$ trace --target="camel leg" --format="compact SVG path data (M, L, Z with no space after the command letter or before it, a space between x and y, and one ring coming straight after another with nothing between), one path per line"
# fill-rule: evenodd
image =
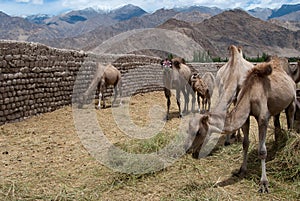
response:
M188 111L189 97L189 89L185 90L185 88L181 89L181 90L184 96L184 102L185 100L184 104L184 108L183 113L187 113ZM180 98L180 92L178 97Z
M100 109L101 108L101 104L102 94L100 91L99 96L99 100L97 108Z
M99 87L99 92L100 90L99 96L99 98L98 109L102 108L101 107L101 98L103 102L103 108L104 108L106 107L103 93L105 89L105 85L104 80L100 80Z
M275 130L275 143L277 143L281 134L281 130L280 119L280 113L276 115L273 117L273 118Z
M192 112L196 111L195 110L196 94L196 92L192 91L191 90L192 94Z
M205 98L203 96L202 101L202 110L204 113L206 108L205 107Z
M243 162L238 173L239 175L243 177L246 174L247 170L248 151L249 145L250 144L249 137L250 119L249 116L247 120L242 127L242 130L244 134L243 145ZM229 136L228 134L227 136Z
M227 134L225 140L224 146L229 146L230 144L230 138L231 134Z
M197 92L197 96L198 110L199 114L201 112L200 105L200 96Z
M122 80L123 79L119 80L118 84L120 97L120 105L122 105Z
M179 118L183 117L182 116L181 108L180 103L181 105L180 96L180 90L176 89L176 98L179 111Z
M104 95L102 93L102 96L103 108L106 108L106 105Z
M207 98L208 106L208 110L206 111L210 111L211 103L211 98L209 98L211 97Z
M259 157L261 160L261 164L262 172L259 191L261 193L267 193L269 192L268 187L269 184L266 173L266 165L267 151L265 143L266 139L266 135L268 123L268 118L264 118L266 119L260 119L258 120L259 134L259 142L258 153Z
M112 106L115 104L118 93L118 89L117 85L118 84L114 85L114 98L112 102Z
M285 109L285 111L287 122L288 129L293 129L294 121L294 117L296 109L296 105L294 101Z
M169 120L169 112L171 101L170 102L171 91L169 89L165 88L165 90L164 88L165 96L167 99L167 111L166 120Z

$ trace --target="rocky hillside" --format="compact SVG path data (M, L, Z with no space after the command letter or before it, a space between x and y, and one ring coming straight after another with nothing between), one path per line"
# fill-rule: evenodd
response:
M239 45L244 47L245 51L244 51L247 56L256 56L263 52L271 54L278 54L284 56L298 56L300 53L300 31L294 32L282 27L269 22L264 21L257 18L253 17L244 11L240 10L233 10L229 11L226 11L222 13L193 26L189 25L188 23L169 21L160 26L160 28L175 30L186 34L193 38L197 42L201 44L213 56L218 56L227 57L227 47L231 44Z
M137 29L154 28L166 29L179 32L193 40L202 48L208 51L210 55L215 56L227 57L227 47L231 44L240 45L244 47L244 51L247 56L256 56L263 53L276 54L284 56L299 56L299 32L300 14L299 5L284 5L279 9L275 10L258 8L247 12L240 10L223 11L217 8L210 8L199 6L193 6L184 8L166 9L160 9L152 13L147 13L142 9L136 6L128 5L109 12L96 10L89 8L83 10L73 11L60 15L51 17L43 15L34 16L30 16L25 19L18 17L12 17L0 12L0 39L19 40L38 42L51 46L61 48L83 50L93 50L105 41L119 34ZM153 40L154 43L159 40ZM288 21L292 19L295 21Z

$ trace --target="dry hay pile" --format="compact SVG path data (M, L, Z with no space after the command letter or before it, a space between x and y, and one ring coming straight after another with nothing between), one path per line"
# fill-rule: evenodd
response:
M246 200L299 200L299 179L288 181L278 178L275 174L283 171L292 164L298 168L299 175L299 159L298 155L299 145L299 136L295 142L292 137L287 142L286 149L279 150L275 156L268 162L267 169L271 187L270 194L261 195L257 193L260 174L260 162L257 158L257 132L256 122L251 119L251 129L250 133L251 141L249 163L249 172L244 179L232 176L232 172L238 170L242 161L242 146L240 142L228 147L219 146L208 156L199 160L195 160L189 155L182 156L172 165L160 171L139 175L119 173L106 167L92 157L83 146L76 132L71 107L66 107L56 111L38 116L16 123L0 126L0 200ZM133 139L122 132L115 123L110 107L96 112L99 124L108 139L115 145L129 152L138 153L149 153L161 149L173 138L177 131L180 121L177 117L177 106L173 96L171 107L172 119L166 123L161 131L152 138L144 140ZM154 104L166 108L166 101L162 91L133 96L130 101L130 114L133 122L141 126L149 124L149 110ZM268 131L268 150L270 150L273 142L273 131L271 127ZM293 148L294 152L288 151Z
M269 167L270 174L271 174L276 178L283 181L295 182L299 182L300 180L300 135L297 133L286 133L287 137L286 140L281 141L278 147L282 147L281 148L275 156L274 160L270 161L268 164L270 168Z

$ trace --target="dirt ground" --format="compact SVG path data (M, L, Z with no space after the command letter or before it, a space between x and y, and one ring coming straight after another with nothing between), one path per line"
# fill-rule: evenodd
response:
M188 155L181 156L171 165L159 171L145 174L129 174L117 172L102 164L91 155L83 145L75 126L72 107L68 106L53 112L33 117L20 122L7 124L0 127L0 200L300 200L300 182L286 182L278 179L273 175L277 174L268 170L272 165L272 161L276 155L270 158L267 163L267 171L270 183L270 194L261 194L257 193L261 170L260 162L257 158L257 151L256 122L251 119L251 143L249 153L248 173L245 178L239 178L232 175L233 172L238 170L242 161L242 144L238 142L226 147L219 145L209 156L197 160ZM115 121L112 108L108 108L96 111L96 117L103 132L111 143L128 151L139 153L147 153L160 148L167 144L178 131L181 119L177 118L177 107L173 95L171 113L171 120L165 123L159 132L160 137L153 136L154 140L137 140L125 134ZM151 121L152 116L163 119L164 112L160 109L156 110L150 108L165 108L166 102L163 92L154 92L152 93L136 95L127 101L131 120L138 126L147 126ZM270 121L267 149L271 149L273 142L273 128ZM282 122L286 121L282 117Z

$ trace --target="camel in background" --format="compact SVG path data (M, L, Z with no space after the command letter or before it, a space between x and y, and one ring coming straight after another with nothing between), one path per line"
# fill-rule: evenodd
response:
M278 59L280 61L281 65L286 72L293 80L296 84L300 81L300 61L298 61L298 65L294 68L293 69L291 65L289 65L288 59L284 57L273 56L269 56L267 60L267 61L271 61L273 59Z
M171 89L175 89L176 91L176 98L179 111L179 117L182 117L182 113L180 103L181 105L180 96L180 92L182 92L185 100L183 113L184 112L188 111L189 96L190 90L188 84L189 80L191 76L191 72L190 68L186 65L184 59L180 58L175 58L171 60L167 59L161 61L161 65L163 69L163 80L165 97L167 98L167 112L166 119L169 120L169 112L171 101L170 99L171 95Z
M97 86L100 92L99 95L98 109L102 108L101 107L101 98L103 102L103 108L106 108L105 99L103 94L105 89L109 86L112 85L114 86L114 98L112 104L113 106L115 102L118 94L118 88L120 92L120 97L122 97L121 80L121 74L119 70L109 63L107 66L103 66L99 63L94 77L88 88L83 95L79 105L79 108L83 107L82 106L86 101L88 97L93 91ZM120 105L122 102L122 100L120 100Z
M195 97L195 93L197 94L198 112L200 112L200 96L202 99L202 111L205 112L210 110L211 102L211 97L212 97L215 84L215 79L212 73L208 72L206 72L201 78L201 75L199 73L195 74L192 75L190 79L190 84L194 92L192 102L192 109L194 112Z
M203 107L204 105L204 110L209 111L210 111L211 104L211 100L213 93L213 92L215 85L215 78L211 72L206 72L202 77L203 81L207 84L208 88L208 93L204 100L203 100L204 102Z
M237 95L244 81L249 70L255 66L243 58L242 48L232 45L229 47L230 55L228 62L219 69L216 76L216 85L218 86L219 96L217 104L215 108L216 110L221 112L229 110L230 104L235 103ZM226 137L225 145L230 145L230 136L235 138L234 133L232 135L228 134ZM238 132L238 138L240 138L240 132Z
M292 125L295 111L296 91L296 87L293 81L282 68L278 59L275 59L270 62L259 64L249 72L237 98L237 102L232 111L228 114L224 111L215 111L202 115L200 115L191 120L189 126L189 137L185 147L191 145L187 152L192 152L194 157L199 152L206 136L210 136L213 132L227 134L242 128L244 134L243 145L243 162L239 171L238 174L242 176L247 172L247 165L249 142L249 133L250 115L254 116L258 124L259 134L258 156L261 160L262 173L261 178L259 192L268 192L268 180L266 174L266 166L265 162L267 155L267 151L265 143L266 139L266 134L269 120L271 116L278 115L283 110L285 110L288 118L289 125Z
M202 108L203 112L205 110L204 103L204 99L210 99L209 89L207 85L201 77L199 73L195 74L193 74L190 79L190 84L194 93L192 95L192 111L195 111L195 99L196 99L195 95L197 95L198 111L199 112L201 111L200 106L200 96L202 99Z

